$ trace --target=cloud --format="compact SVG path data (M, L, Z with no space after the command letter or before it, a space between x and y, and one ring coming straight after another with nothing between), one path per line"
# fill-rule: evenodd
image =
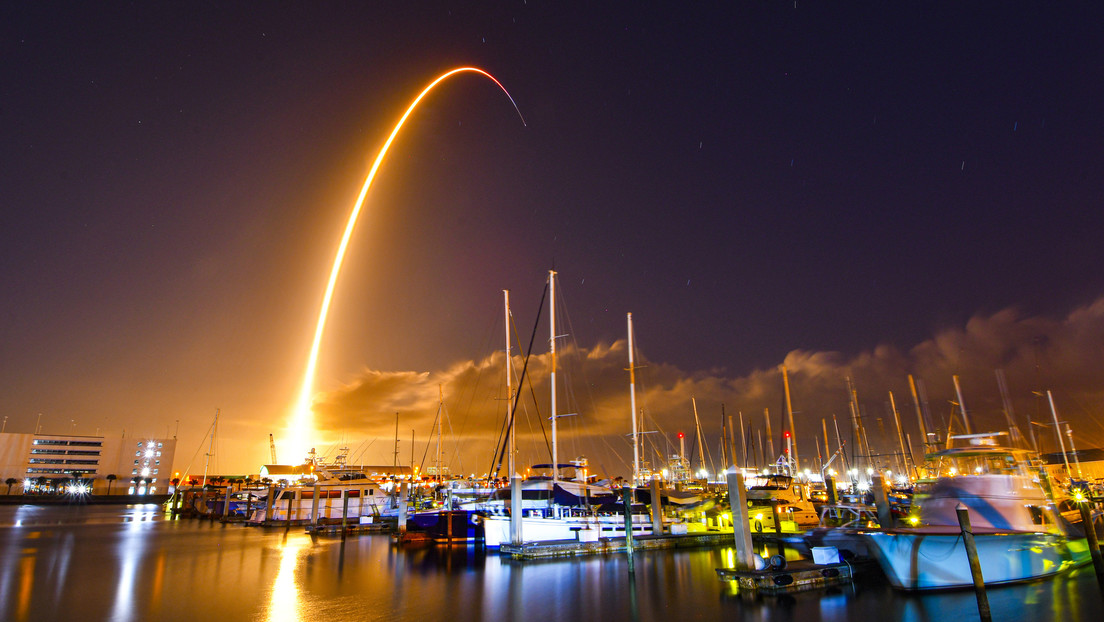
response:
M1061 318L1026 317L1013 308L973 317L963 326L946 328L906 350L887 344L849 356L838 352L792 351L782 359L789 378L799 455L809 467L823 450L825 424L829 431L829 444L835 446L834 415L844 439L851 438L848 378L856 392L867 435L876 454L897 451L896 429L888 398L892 390L903 430L918 449L921 437L907 375L917 378L930 425L942 431L953 418L956 429L963 431L952 376L958 375L973 431L1004 430L1006 421L995 372L1004 370L1017 424L1026 434L1033 427L1049 452L1054 448L1052 418L1042 392L1052 390L1062 420L1071 422L1079 447L1099 446L1104 436L1100 410L1104 403L1104 297ZM395 413L399 413L400 463L408 463L410 431L416 435L416 462L435 442L434 424L443 395L447 461L462 463L464 472L485 472L498 445L506 413L504 355L498 352L480 360L459 361L444 370L387 372L365 369L352 383L318 396L315 406L318 427L324 437L377 437L375 461L394 459ZM779 451L785 405L781 367L755 369L741 375L718 370L692 371L653 361L638 351L635 389L638 413L643 413L643 458L656 465L678 450L677 431L687 434L687 452L697 457L693 397L703 433L703 451L718 469L724 462L721 446L722 411L736 423L742 416L753 454L759 455L758 436L764 434L769 411L776 455ZM632 427L626 342L622 340L585 347L567 346L557 355L559 461L586 454L592 465L614 477L631 471L632 446L627 436ZM529 359L517 415L519 458L523 464L548 461L551 355L539 352ZM514 384L525 360L513 356Z

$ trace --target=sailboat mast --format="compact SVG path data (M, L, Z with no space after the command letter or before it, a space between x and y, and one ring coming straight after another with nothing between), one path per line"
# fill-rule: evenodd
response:
M637 423L635 389L634 346L634 337L633 330L632 313L627 313L628 353L630 381L630 413L632 421L633 461L632 481L634 486L639 485L639 435Z
M551 423L552 445L552 480L554 484L558 482L559 476L558 467L557 424L556 420L557 416L556 401L557 394L556 377L556 327L555 304L555 279L556 273L553 269L549 273L550 342L551 374L550 378L551 392Z
M216 414L214 420L209 446L209 450L206 456L204 471L204 476L202 482L203 487L207 485L208 470L210 459L214 452L213 446L217 432L218 416L219 418L220 409L216 409Z
M953 374L952 378L958 400L958 404L963 421L966 434L971 436L972 430L967 413L962 394L959 381L959 377Z
M913 376L909 373L908 379L918 422L922 438L922 448L925 455L928 453L928 433L921 408L920 401L915 380Z
M514 425L512 414L513 397L511 363L510 317L509 296L509 290L503 290L504 296L505 354L507 401L507 414L510 426L508 431L509 437L509 457L508 466L510 477L513 478L517 472L515 461L515 448Z
M696 399L692 395L692 405L695 421L697 435L699 463L703 471L705 468L705 456L703 448L702 431L696 405Z
M785 402L787 411L790 434L790 443L792 447L792 456L788 456L787 459L792 459L794 473L798 472L799 464L798 452L796 440L796 433L794 427L794 423L787 369L783 364L781 368L784 386Z
M1051 391L1047 390L1046 394L1047 396L1054 423L1054 427L1057 439L1058 439L1066 470L1067 478L1072 479L1073 475L1070 469L1069 463L1061 431L1056 409Z
M442 453L441 452L441 443L442 421L444 415L443 392L443 388L441 384L439 384L439 407L437 431L436 469L434 470L438 482L442 481L441 464Z

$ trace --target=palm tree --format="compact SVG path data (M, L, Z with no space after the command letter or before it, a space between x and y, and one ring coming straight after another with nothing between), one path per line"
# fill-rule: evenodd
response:
M19 482L17 479L12 477L8 477L4 482L8 487L7 494L10 495L12 486Z
M108 474L105 479L108 481L108 489L107 494L110 495L111 493L111 488L114 481L117 480L117 476L114 474Z

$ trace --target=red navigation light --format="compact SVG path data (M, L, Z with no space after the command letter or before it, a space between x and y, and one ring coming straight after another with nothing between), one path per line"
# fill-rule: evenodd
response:
M788 439L791 436L789 431L785 431L783 436Z
M678 432L677 437L680 439L684 438L684 434L682 432Z

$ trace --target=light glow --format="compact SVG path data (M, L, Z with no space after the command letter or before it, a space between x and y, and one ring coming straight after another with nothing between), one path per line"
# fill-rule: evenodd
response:
M301 389L292 414L287 436L284 441L295 460L304 453L310 438L314 435L311 406L314 379L320 346L334 290L347 247L370 186L388 150L402 126L420 102L436 85L450 77L459 73L472 72L485 76L496 84L508 96L524 125L525 121L511 95L499 81L486 71L473 67L460 67L448 71L436 78L413 100L392 130L373 163L352 210L337 251L323 299Z

